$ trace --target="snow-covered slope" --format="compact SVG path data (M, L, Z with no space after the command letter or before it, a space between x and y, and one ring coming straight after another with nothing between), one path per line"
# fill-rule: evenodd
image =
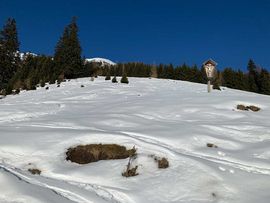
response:
M0 101L0 202L18 202L22 203L39 202L84 202L145 203L186 202L199 203L213 202L224 203L268 203L270 198L270 134L269 109L270 97L251 93L228 89L207 93L205 85L179 81L138 78L129 78L130 84L114 84L99 77L92 83L88 77L63 83L58 88L51 84L49 91L42 88L35 91L22 92L18 95L8 96ZM121 175L128 160L113 160L81 165L65 161L65 151L71 146L88 143L118 143L131 148L134 144L138 149L138 157L135 162L139 167L139 176L124 179ZM154 155L167 157L171 167L159 170L150 155ZM263 109L258 112L235 110L236 104L255 104ZM30 168L39 168L42 172L40 176L31 175L27 170ZM219 148L207 148L206 143L214 143Z
M88 62L93 62L100 63L104 66L105 65L115 65L117 64L108 59L100 58L88 58L84 60Z

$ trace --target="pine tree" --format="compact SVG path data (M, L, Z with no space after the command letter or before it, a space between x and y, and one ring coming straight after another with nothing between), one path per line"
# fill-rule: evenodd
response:
M270 95L270 76L268 71L264 69L262 69L260 74L259 77L259 93L264 94Z
M257 92L259 91L258 84L258 74L257 72L255 63L250 59L248 63L248 81L249 91L253 92Z
M62 36L58 42L56 47L55 49L54 62L55 60L56 70L58 75L64 74L64 77L69 79L79 77L83 71L83 65L81 55L81 48L78 37L78 28L76 22L76 18L73 18L71 23L65 28Z
M128 80L126 71L124 65L123 67L122 74L121 83L125 83L127 84L130 82Z
M0 33L0 90L6 88L8 84L10 79L13 77L17 70L20 65L19 48L18 34L17 31L16 23L15 19L9 18L6 23L3 29Z
M213 85L213 89L220 90L221 90L220 87L222 84L221 79L222 81L221 77L222 77L220 72L219 71L215 71L215 76L212 83Z
M111 80L110 72L110 68L108 66L107 69L105 80Z
M246 92L249 88L248 87L248 80L247 75L246 75L240 70L239 70L236 72L233 73L236 75L236 82L237 80L236 85L237 83L236 88L236 89L245 90Z
M225 68L223 72L223 85L227 87L236 89L237 87L237 80L236 75L232 68Z
M112 83L117 83L118 82L116 76L114 76L112 80Z

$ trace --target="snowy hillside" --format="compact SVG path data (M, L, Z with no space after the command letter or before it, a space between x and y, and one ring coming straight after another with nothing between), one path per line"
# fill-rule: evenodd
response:
M117 64L108 59L100 58L88 58L84 60L88 62L93 62L100 63L103 65L101 66L108 65L113 65Z
M251 93L228 89L207 93L205 85L180 81L139 78L129 78L130 84L114 84L99 77L92 83L88 77L63 83L58 87L54 84L47 90L39 88L35 91L22 92L18 95L12 95L0 100L0 202L32 203L41 202L59 203L64 202L97 203L111 202L116 203L209 203L268 203L270 198L270 107L270 97ZM135 162L138 166L139 176L125 178L121 175L129 159L103 161L82 165L65 160L65 153L68 148L80 144L90 144L92 143L117 143L131 148L135 145L138 149L138 156ZM158 169L150 154L168 158L170 165L168 169ZM261 111L257 112L236 110L236 104L255 105L261 107ZM31 168L41 169L41 175L32 175L27 171ZM207 143L214 143L218 148L206 147Z

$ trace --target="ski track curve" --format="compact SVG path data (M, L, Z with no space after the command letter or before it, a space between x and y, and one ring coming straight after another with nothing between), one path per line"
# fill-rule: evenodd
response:
M35 178L35 176L31 176L26 175L19 169L15 167L6 164L0 163L0 168L6 172L14 176L19 180L31 185L39 186L45 189L50 190L56 194L72 202L81 203L95 203L95 200L88 200L89 197L85 197L81 194L79 196L78 189L80 193L87 191L87 193L91 192L94 196L98 198L98 202L125 203L134 203L128 200L121 201L116 198L113 194L109 192L109 190L102 186L88 183L87 184L70 181L60 180L42 176L36 176L39 178ZM77 193L73 192L69 189L64 189L63 184L67 187L77 191ZM58 185L58 184L62 184L62 187ZM38 180L41 179L42 181Z
M237 162L229 160L222 158L218 158L211 156L204 155L192 152L185 150L178 149L173 146L149 137L148 137L136 134L138 133L127 132L121 131L123 132L118 132L125 136L135 139L141 142L163 148L170 152L174 155L181 155L190 158L195 159L198 161L203 160L211 162L228 166L234 168L242 170L246 172L250 172L258 174L270 175L270 168L266 168L255 166L250 165L245 163Z

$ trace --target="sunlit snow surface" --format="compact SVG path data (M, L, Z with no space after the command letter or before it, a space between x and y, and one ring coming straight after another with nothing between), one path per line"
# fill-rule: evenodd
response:
M49 91L39 87L36 91L26 91L14 96L8 96L0 101L0 203L29 203L44 202L48 203L75 202L101 203L105 202L122 203L159 203L163 202L182 203L220 202L237 203L268 203L270 199L270 97L251 93L228 89L207 93L205 85L173 80L129 78L130 84L114 84L101 78L96 79L93 83L88 77L63 83L58 87L51 85ZM135 145L138 149L138 157L135 162L139 167L139 176L124 179L121 174L129 160L101 161L85 165L80 165L65 161L65 151L71 146L90 143L117 143L131 148ZM149 155L168 157L171 166L167 169L157 169L157 165ZM237 104L256 105L262 108L260 112L240 111L235 109ZM37 168L42 171L41 176L30 175L28 168ZM219 148L207 148L206 143L214 143Z

